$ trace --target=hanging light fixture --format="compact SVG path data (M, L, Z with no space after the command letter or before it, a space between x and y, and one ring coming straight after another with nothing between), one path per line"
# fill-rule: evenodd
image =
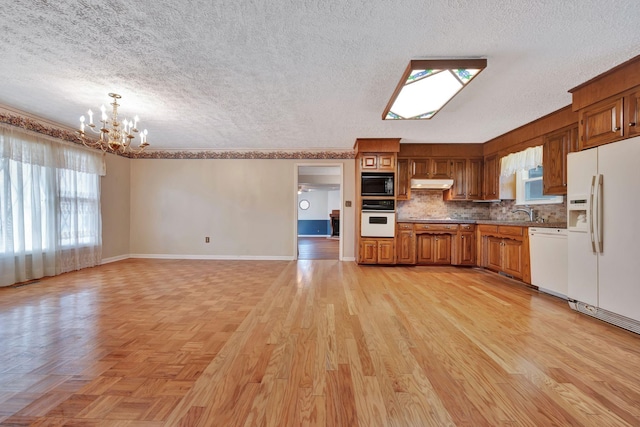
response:
M117 100L121 99L121 95L114 93L110 93L107 95L113 99L112 106L113 106L111 118L108 117L105 106L101 106L100 128L96 130L96 125L93 120L93 111L88 109L89 123L85 125L85 116L80 116L80 128L77 132L82 143L86 146L92 148L99 148L105 152L109 152L123 154L131 154L135 155L141 153L149 144L147 141L147 130L139 131L137 127L140 119L136 115L133 120L129 120L125 119L120 122L118 118L118 105ZM97 140L86 137L85 132L87 126L93 133L101 135ZM132 148L131 143L139 132L140 142L137 148Z

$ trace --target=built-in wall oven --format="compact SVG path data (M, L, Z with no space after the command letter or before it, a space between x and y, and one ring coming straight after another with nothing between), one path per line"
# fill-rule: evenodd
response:
M395 233L395 204L394 200L363 200L361 214L361 237L394 237Z

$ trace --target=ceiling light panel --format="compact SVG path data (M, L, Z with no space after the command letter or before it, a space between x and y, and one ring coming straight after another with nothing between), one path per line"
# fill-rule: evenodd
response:
M486 67L486 59L472 59L470 60L412 60L406 70L384 111L382 118L387 120L430 119L441 109L482 70Z

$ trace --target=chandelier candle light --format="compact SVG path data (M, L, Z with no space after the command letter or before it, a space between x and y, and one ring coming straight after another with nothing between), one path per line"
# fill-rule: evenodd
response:
M88 110L89 123L85 125L85 116L80 116L80 128L77 132L82 143L86 146L92 148L99 148L105 152L110 152L122 154L131 154L135 155L141 153L149 144L147 141L147 130L139 131L137 127L140 119L136 115L133 120L129 120L125 119L120 122L118 120L118 105L117 100L122 98L119 94L109 93L109 97L114 98L111 104L113 108L111 119L107 115L105 106L101 105L101 117L100 121L101 125L100 130L95 130L96 126L93 121L93 114L92 110ZM100 135L98 140L90 139L85 136L85 127L88 127L92 132ZM140 134L140 143L137 149L131 148L131 143L134 138L136 133Z

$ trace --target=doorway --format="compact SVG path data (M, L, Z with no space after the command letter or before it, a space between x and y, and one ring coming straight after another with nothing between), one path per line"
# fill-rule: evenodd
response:
M343 176L343 167L341 163L335 164L298 164L296 168L296 259L302 260L329 259L337 260L342 259L342 225L341 216Z

